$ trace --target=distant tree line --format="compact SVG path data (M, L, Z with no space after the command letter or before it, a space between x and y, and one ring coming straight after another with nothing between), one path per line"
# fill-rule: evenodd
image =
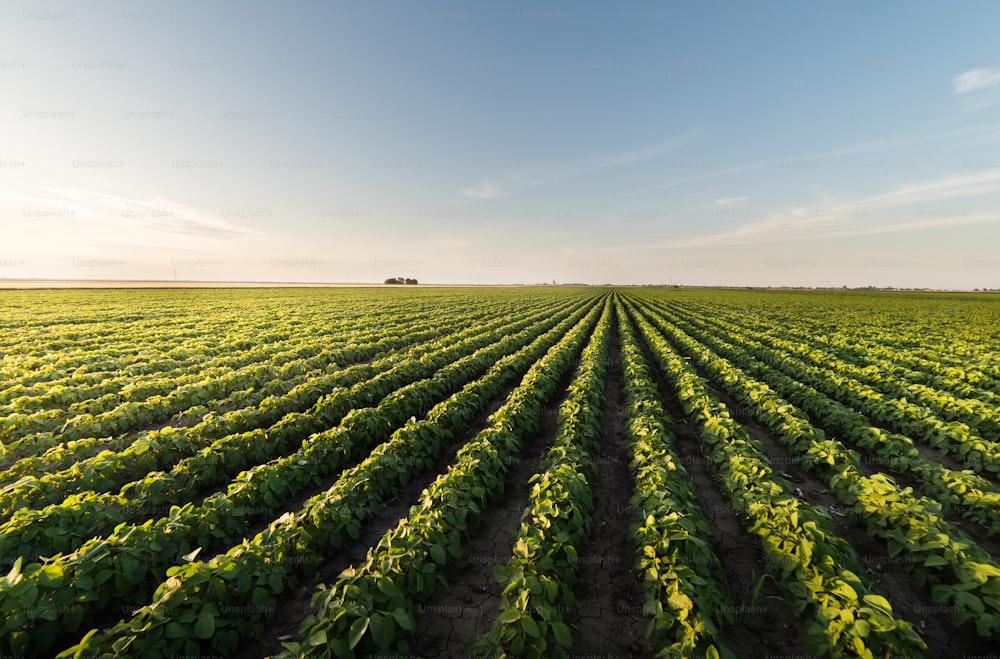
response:
M394 284L417 285L418 283L417 279L399 277L393 277L385 279L384 284Z

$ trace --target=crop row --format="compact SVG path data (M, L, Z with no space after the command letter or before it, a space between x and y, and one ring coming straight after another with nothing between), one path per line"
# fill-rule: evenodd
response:
M897 617L887 599L873 588L851 546L836 534L829 517L790 492L790 484L774 472L762 447L731 416L704 382L653 326L645 313L629 304L631 314L686 413L696 422L707 454L715 466L733 507L746 513L751 532L760 538L770 569L793 611L806 617L810 649L818 654L829 652L839 655L866 657L876 654L899 654L910 657L925 656L926 644L907 622Z
M981 398L987 402L996 401L1000 390L1000 383L982 372L982 344L978 342L975 350L962 356L949 359L947 349L956 343L953 331L946 340L939 340L936 351L924 328L907 328L906 332L899 332L899 322L886 322L886 330L874 334L871 327L853 328L850 322L842 322L831 328L829 320L811 322L807 313L792 317L774 318L756 316L752 325L772 336L778 336L798 342L804 342L872 371L872 366L887 377L897 377L901 380L942 389L967 398ZM730 323L742 324L746 317L740 313L725 312L716 305L678 305L671 302L670 307L675 311L682 311L688 316L697 315L703 319L712 318L724 319ZM918 355L912 350L919 345L926 353L929 349L933 354Z
M105 412L74 414L73 408L38 411L29 415L13 414L0 421L0 425L8 431L6 451L17 456L20 443L25 445L33 452L51 445L57 440L68 441L119 433L166 419L193 406L205 405L240 389L255 388L313 369L334 367L339 363L351 363L371 358L378 351L408 342L440 336L442 328L430 331L421 324L366 333L359 343L342 341L322 348L314 344L295 344L284 351L258 349L230 363L182 378L161 377L154 385L135 390L137 395L121 402L115 393L105 396L110 402ZM19 443L10 441L22 438Z
M852 346L863 353L890 350L894 362L907 365L915 370L962 380L978 388L1000 393L1000 357L990 328L996 325L996 313L988 296L971 296L856 294L747 294L743 293L723 302L718 295L683 305L686 310L714 316L723 316L731 322L744 323L770 329L789 329L804 337L829 337L834 344Z
M674 449L675 439L669 429L670 418L664 409L656 385L628 319L623 310L619 317L622 362L626 393L628 441L636 487L629 506L639 512L640 522L631 529L636 550L635 566L642 576L646 635L658 650L658 656L674 657L713 656L734 657L719 631L734 621L720 613L734 611L729 594L719 580L720 562L709 542L711 530L697 501L693 485Z
M5 303L3 343L0 374L5 386L36 388L63 377L101 372L107 375L120 371L133 377L165 370L162 359L178 364L204 362L217 356L246 351L296 338L301 327L308 327L312 336L336 338L350 335L350 327L365 327L369 308L377 306L383 318L402 318L411 313L435 313L444 310L432 300L380 301L370 293L356 292L334 298L306 293L230 291L223 295L207 291L121 291L107 296L100 291L50 292L23 293L21 304L12 304L18 293L5 290L0 301ZM490 304L497 313L508 306L495 299ZM7 388L0 390L0 403L8 400Z
M529 500L513 543L513 551L510 561L496 569L502 588L498 614L485 640L490 655L504 657L564 657L573 641L567 619L575 604L573 593L579 562L577 547L590 529L593 495L590 483L594 470L593 456L600 440L604 386L611 333L615 312L612 300L608 299L594 338L583 351L576 374L558 414L558 430L548 453L541 463L538 473L530 478Z
M386 398L375 408L364 407L359 396L354 399L354 406L338 428L315 434L296 454L256 468L238 477L225 496L214 496L202 506L187 505L155 523L138 526L119 526L109 538L89 541L78 551L45 564L37 574L56 566L67 580L52 595L52 606L58 606L57 597L67 598L70 590L74 601L92 594L104 574L115 580L100 589L99 601L91 608L103 609L141 602L151 594L152 586L160 582L169 567L195 547L207 552L221 545L232 545L246 523L307 488L316 486L324 476L346 466L349 461L366 452L394 427L411 417L425 412L431 400L445 397L473 376L480 373L513 348L530 341L555 320L547 320L541 328L510 335L498 343L461 357L471 349L466 341L441 350L437 361L426 366L440 368L432 378L413 381ZM42 640L50 636L34 629L29 618L23 627L26 633ZM255 515L231 515L235 510L254 511ZM223 455L220 462L226 463L232 455ZM131 570L115 570L126 563ZM393 387L391 380L382 386ZM77 587L81 580L87 588Z
M388 450L381 460L367 461L345 474L328 492L312 498L296 513L288 513L252 539L206 562L194 562L168 569L168 579L156 590L153 603L139 610L132 619L85 640L76 650L87 653L95 650L154 657L196 652L198 648L229 655L243 638L258 630L259 622L274 615L274 597L288 590L321 555L342 547L358 536L361 521L355 517L369 515L396 486L390 470L399 464ZM390 446L437 434L433 424L417 428L407 425L390 440ZM446 402L450 414L468 414L468 396L476 396L475 386L460 392L461 404L456 397ZM560 347L592 326L596 316L594 308L554 350L562 354ZM548 346L555 338L553 331L518 354L515 359ZM372 477L357 470L378 468L379 477ZM212 634L204 634L207 625L198 621L211 617ZM515 368L513 359L503 364L504 371ZM497 370L486 376L496 386ZM242 611L243 615L224 615L223 610ZM344 505L344 498L350 495L353 505ZM458 430L456 425L445 424L440 427ZM548 363L548 356L536 363ZM437 417L433 409L428 418ZM436 408L439 415L446 409Z
M893 388L903 396L909 395L894 386L899 382L906 390L916 393L926 400L932 400L943 392L973 400L969 402L978 410L985 410L980 404L996 405L1000 400L1000 395L988 388L978 387L972 384L968 380L937 372L941 370L940 363L922 359L908 359L897 346L892 347L873 341L848 340L831 334L808 331L801 327L792 327L771 322L762 321L757 323L758 330L766 328L769 336L782 338L796 342L803 347L807 345L835 356L860 370L865 375L871 378L870 382L879 382ZM939 402L945 411L948 407L943 400ZM704 311L700 316L705 319Z
M745 392L746 398L767 394L773 404L753 408L774 431L776 436L794 456L801 458L803 466L821 479L850 511L851 517L863 523L870 534L887 542L890 556L905 554L907 567L913 572L918 584L931 586L931 594L935 602L950 607L952 620L957 626L974 620L979 636L1000 640L1000 569L990 563L990 556L964 533L952 527L940 514L940 504L925 498L918 498L883 475L864 476L858 467L859 457L836 440L825 438L790 404L776 397L767 387L712 353L691 351L690 355L713 373L715 378L735 395ZM670 334L665 322L661 320L657 324Z
M823 427L854 443L876 458L875 463L885 465L913 479L939 502L956 505L964 516L984 526L991 535L1000 531L1000 493L990 481L972 472L952 470L922 455L910 438L871 425L864 416L753 358L746 352L675 317L671 321L706 346L700 347L675 331L670 335L684 344L689 353L698 352L705 368L719 368L719 378L733 377L731 373L705 355L706 347L739 367L748 375L758 378L766 385L745 391L734 386L734 395L764 422L781 424L783 415L790 413L786 402L775 395L783 396L787 401L799 407ZM855 465L861 460L852 456ZM815 435L823 436L818 429Z
M904 398L893 398L831 369L809 366L796 357L770 349L756 337L747 336L732 324L726 324L725 329L757 358L838 401L862 412L876 421L891 427L896 431L954 456L970 468L1000 474L1000 443L982 437L965 423L942 421L928 409L909 402Z
M489 334L464 333L469 338L450 337L411 349L409 355L393 356L367 367L341 372L341 376L350 375L351 380L340 379L340 386L318 401L308 413L286 415L270 428L258 428L224 436L177 463L167 472L151 472L139 480L125 485L118 495L88 492L72 495L63 502L37 510L18 511L8 523L0 527L0 549L31 559L42 546L51 551L69 551L79 542L104 529L141 519L171 506L189 501L200 489L227 480L240 470L294 449L296 443L337 423L354 409L372 404L399 387L418 380L489 342ZM497 321L486 328L517 331L548 316L543 314L511 323L505 320ZM320 462L320 456L302 452L308 447L308 440L303 448L285 461ZM243 487L254 475L237 476L235 483Z
M90 387L72 386L50 383L44 394L36 396L23 395L13 399L6 410L0 409L0 425L9 449L13 448L10 442L30 434L58 433L72 440L85 435L95 422L101 425L101 432L122 432L116 422L119 415L134 413L144 421L142 407L135 405L151 399L157 403L165 403L185 391L183 387L195 386L189 390L199 396L216 395L215 381L240 369L245 373L254 373L250 366L274 368L292 361L315 364L311 368L325 367L331 363L328 357L349 345L346 338L322 344L298 338L221 354L209 360L201 360L171 369L163 369L148 377L140 378L118 371L115 377L103 378L98 385ZM426 318L417 317L392 329L395 336L403 336L426 327ZM373 342L388 335L384 327L349 342L356 344ZM251 377L254 381L267 379ZM186 398L179 396L182 405Z
M418 604L439 586L442 567L461 555L462 538L474 528L484 506L502 489L506 473L519 454L526 438L538 428L541 409L556 393L559 381L569 372L576 357L593 330L602 305L595 305L592 314L535 364L500 409L490 416L489 425L459 451L453 464L422 492L406 519L384 534L362 563L343 572L332 585L320 589L314 597L314 612L303 621L300 641L286 644L287 656L331 657L351 657L373 651L409 652L409 638Z
M300 415L285 422L305 423L312 419L317 430L326 420L322 413L328 398L336 395L338 388L376 377L395 368L398 359L411 360L434 350L438 344L424 343L433 337L442 342L457 341L480 334L478 329L466 329L442 339L448 333L445 327L406 337L386 337L372 344L347 348L339 360L346 363L356 362L386 353L395 348L416 345L406 355L388 354L376 363L335 372L292 389L288 395L267 397L256 409L236 410L189 428L168 427L149 432L119 453L107 451L75 464L71 468L39 477L26 477L0 490L0 514L7 514L19 508L32 507L56 502L74 490L90 489L105 491L121 486L133 477L171 465L179 459L211 446L218 438L236 433L259 432L291 412ZM310 406L315 407L311 414L301 415L299 411ZM504 321L495 321L486 327L499 326Z
M900 403L910 403L906 408L912 418L914 406L923 406L942 420L961 423L977 434L985 436L995 436L1000 428L1000 414L995 405L1000 398L983 391L973 398L958 398L947 392L909 383L892 364L893 353L887 348L871 349L866 353L869 359L881 357L876 364L863 367L839 358L826 346L818 348L800 340L794 341L780 338L774 330L764 334L757 332L757 339L766 347L783 353L807 366L815 366L822 372L833 372L865 386L858 392L875 399L871 392L876 391L887 399L903 399Z

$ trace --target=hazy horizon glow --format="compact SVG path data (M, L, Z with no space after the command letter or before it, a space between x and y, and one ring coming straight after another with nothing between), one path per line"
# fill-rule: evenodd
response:
M429 283L534 283L858 286L1000 289L1000 59L994 44L1000 6L986 1L949 6L929 1L814 5L790 2L625 3L338 2L45 2L15 0L0 9L0 278L336 282L375 282L401 275Z

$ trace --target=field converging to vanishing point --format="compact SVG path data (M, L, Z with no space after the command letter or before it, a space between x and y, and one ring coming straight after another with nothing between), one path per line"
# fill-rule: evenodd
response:
M0 291L0 656L262 657L467 656L551 657L983 656L1000 645L1000 300L988 294L553 287Z

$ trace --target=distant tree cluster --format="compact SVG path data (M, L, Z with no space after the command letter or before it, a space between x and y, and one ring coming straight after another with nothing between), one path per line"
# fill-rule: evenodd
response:
M394 284L417 285L418 283L417 279L398 277L390 277L383 282L386 284Z

